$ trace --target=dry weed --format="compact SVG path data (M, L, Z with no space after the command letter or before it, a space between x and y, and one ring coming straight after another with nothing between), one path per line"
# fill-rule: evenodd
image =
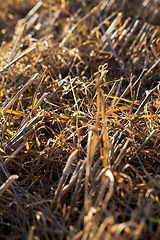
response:
M158 1L117 1L113 0L99 1L77 0L51 1L19 0L11 1L7 0L2 3L0 7L1 16L0 81L1 120L0 173L0 239L70 239L74 240L101 239L119 240L124 239L159 239L160 231L160 127L160 96L159 73L160 49L159 39L160 31L157 21L160 11Z

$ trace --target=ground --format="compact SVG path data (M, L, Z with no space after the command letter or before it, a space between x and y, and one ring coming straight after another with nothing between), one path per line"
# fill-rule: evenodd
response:
M159 41L160 31L159 21L160 9L158 1L108 0L104 1L92 0L63 0L51 1L47 0L39 1L7 0L0 4L0 79L1 117L0 126L1 134L0 157L0 239L74 239L103 239L118 240L125 239L129 240L160 239L160 139L160 127L159 116L160 108L159 65L160 45Z

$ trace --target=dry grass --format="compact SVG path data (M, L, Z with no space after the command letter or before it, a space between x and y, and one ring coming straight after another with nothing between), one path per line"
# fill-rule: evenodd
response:
M94 239L126 240L160 239L160 121L160 94L159 77L160 45L159 41L160 29L156 22L160 12L157 0L147 1L110 1L65 0L61 1L38 1L6 0L0 6L1 15L0 82L1 120L0 124L1 134L0 159L0 239L36 239L64 239L81 240Z

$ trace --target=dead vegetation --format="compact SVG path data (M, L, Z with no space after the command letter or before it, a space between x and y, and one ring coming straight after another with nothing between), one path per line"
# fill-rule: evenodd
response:
M120 1L112 0L100 1L96 0L36 1L8 0L1 3L1 41L0 82L1 120L0 124L1 134L0 159L0 239L47 239L66 239L81 240L94 239L126 240L160 239L160 133L159 128L160 96L159 77L160 45L159 41L160 29L158 25L159 9L158 1L135 1L127 0Z

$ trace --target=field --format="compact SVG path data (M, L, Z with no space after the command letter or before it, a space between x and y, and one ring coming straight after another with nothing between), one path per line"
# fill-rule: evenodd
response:
M49 240L53 239L64 240L98 240L102 239L113 240L160 240L160 79L160 7L157 0L121 0L91 0L45 0L41 1L31 0L7 0L0 3L0 141L0 239L8 240Z

